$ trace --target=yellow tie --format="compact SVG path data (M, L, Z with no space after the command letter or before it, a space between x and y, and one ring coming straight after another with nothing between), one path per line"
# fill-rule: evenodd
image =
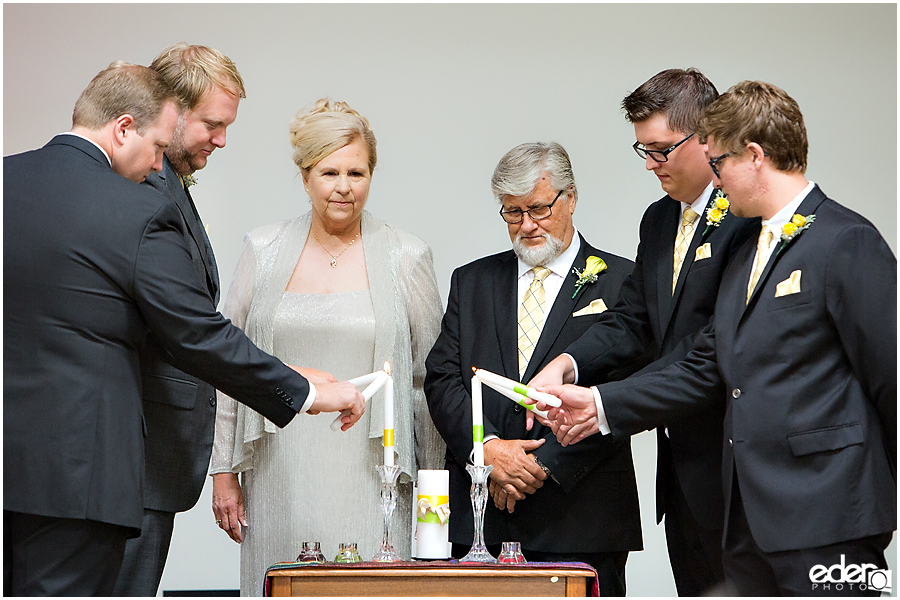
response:
M672 292L674 294L678 279L687 251L689 247L694 229L694 223L698 215L689 205L684 211L681 224L675 241L673 271Z
M746 303L748 303L751 296L765 267L767 261L763 259L764 254L767 254L769 246L774 236L772 231L767 226L763 226L758 239L757 252L755 257L751 276L748 287Z
M520 378L523 376L541 332L544 321L544 313L545 293L543 285L543 281L551 272L547 267L535 267L532 271L534 275L534 279L526 292L519 312L518 323L518 361Z

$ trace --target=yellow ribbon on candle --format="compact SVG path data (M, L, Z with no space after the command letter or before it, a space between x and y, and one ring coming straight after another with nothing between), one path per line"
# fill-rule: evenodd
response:
M395 429L385 429L383 439L383 446L385 447L394 446L394 439Z
M443 495L417 495L417 521L424 522L437 523L444 526L450 517L449 496Z

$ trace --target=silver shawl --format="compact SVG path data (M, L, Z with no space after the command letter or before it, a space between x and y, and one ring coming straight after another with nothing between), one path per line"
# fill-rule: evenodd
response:
M364 211L362 215L362 241L376 323L376 338L372 371L380 369L387 360L392 366L395 383L395 450L398 454L397 463L409 479L415 480L417 469L442 469L445 445L432 422L424 396L425 359L438 335L442 310L430 248L417 237L388 225ZM258 228L248 233L222 312L264 351L272 354L275 312L298 261L309 234L311 212L295 219ZM253 468L254 445L262 436L276 434L279 428L257 413L219 391L215 437L210 473L241 472ZM383 438L383 392L378 392L367 404L366 409L370 414L369 438Z

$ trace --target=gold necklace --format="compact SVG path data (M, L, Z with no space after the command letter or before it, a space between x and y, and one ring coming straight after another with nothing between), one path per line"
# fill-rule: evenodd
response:
M347 246L341 252L336 255L332 254L317 237L314 231L311 232L315 240L332 258L331 263L331 268L336 268L337 263L336 262L338 258L352 246L355 241L360 235L361 231L357 233Z

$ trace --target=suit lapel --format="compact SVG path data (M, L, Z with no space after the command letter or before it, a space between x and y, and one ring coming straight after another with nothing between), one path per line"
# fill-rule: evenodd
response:
M188 229L189 233L197 247L207 276L207 283L216 305L219 300L219 282L216 262L212 249L201 220L189 192L182 185L170 162L164 156L164 169L159 175L165 182L169 197L173 199L181 212Z
M578 299L572 297L575 289L576 276L570 268L554 303L547 314L545 310L545 321L541 333L523 377L521 381L526 382L534 376L538 367L549 352L573 311ZM574 266L584 265L587 257L594 251L579 233L580 243L579 251L574 261ZM603 277L602 272L598 277Z
M658 255L662 257L657 263L656 277L657 281L657 303L661 334L664 334L673 313L674 305L672 290L672 281L674 258L674 245L680 223L681 203L670 198L661 220L661 233L657 242L663 245Z
M779 251L781 244L780 242L773 251L745 307L744 316L749 310L749 309L755 302L766 282L774 267L785 253L789 251L796 241L798 236L792 239L784 249ZM797 213L805 216L814 213L825 197L824 193L816 186L801 203L797 209ZM750 273L748 269L747 274L746 282L749 286ZM775 237L780 237L781 232L775 232ZM753 259L751 255L750 263Z
M518 321L517 261L513 252L509 251L500 257L498 268L494 271L493 280L490 287L486 291L493 300L494 304L494 317L498 339L498 345L505 376L518 381L517 319Z

